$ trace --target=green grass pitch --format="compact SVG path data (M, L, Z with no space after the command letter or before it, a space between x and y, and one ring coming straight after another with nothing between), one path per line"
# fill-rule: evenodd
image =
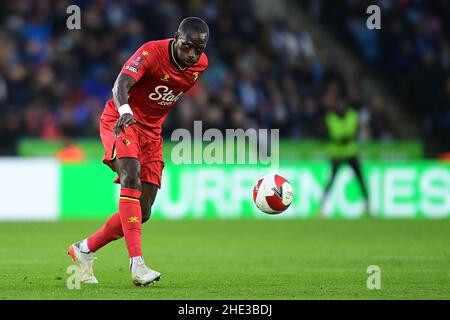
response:
M123 238L112 243L96 253L95 270L100 285L81 285L81 290L69 290L66 285L67 269L72 263L66 249L71 243L88 235L101 225L102 221L77 221L26 223L6 222L0 223L0 299L246 299L262 299L266 300L289 299L450 299L450 220L378 220L364 219L351 221L334 220L218 221L150 221L143 226L143 251L147 264L162 273L162 280L147 287L136 288L131 283L126 249ZM368 290L367 285L367 268L372 264L381 268L381 290Z

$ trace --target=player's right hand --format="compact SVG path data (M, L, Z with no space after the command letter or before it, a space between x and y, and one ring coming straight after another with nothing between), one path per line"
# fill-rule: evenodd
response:
M121 132L125 132L125 128L137 122L133 117L133 115L129 113L124 113L124 114L120 116L115 125L113 129L114 136L116 137L120 137Z

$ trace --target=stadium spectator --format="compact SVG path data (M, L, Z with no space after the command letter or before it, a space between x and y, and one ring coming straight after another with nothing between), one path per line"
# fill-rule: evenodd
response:
M303 5L314 19L325 25L345 43L350 44L351 48L358 52L364 61L383 77L387 87L395 97L399 97L407 113L414 113L423 131L419 133L425 137L426 143L439 143L443 151L450 151L450 127L447 90L450 73L450 8L449 1L417 1L413 0L397 1L390 0L377 2L381 9L381 29L374 32L365 28L366 10L369 5L374 4L370 1L329 1L301 0ZM374 133L373 138L384 137L386 133L379 133L380 122L376 121L371 123L371 129ZM380 105L371 103L371 108L375 113L371 117L385 118L384 114L379 116ZM354 42L348 41L349 37Z
M278 18L258 17L252 7L252 2L235 0L229 1L214 0L206 1L152 1L151 7L144 1L79 1L83 17L81 30L67 30L66 23L68 1L58 1L55 6L48 1L7 1L0 12L2 50L0 54L0 105L5 114L15 114L24 125L15 141L21 137L61 139L61 132L68 132L72 138L89 137L98 138L98 119L105 101L111 96L111 88L117 73L126 58L145 41L173 36L174 24L182 17L194 15L204 17L211 29L211 43L208 47L210 66L199 86L183 96L177 111L170 115L163 134L167 136L177 127L191 128L193 120L202 119L220 129L231 128L242 123L256 128L279 127L281 136L287 138L318 138L321 132L315 126L323 115L322 102L326 84L333 79L346 85L339 63L339 57L331 52L329 61L319 61L315 54L315 45L307 31L295 24ZM362 91L361 84L355 83L353 91ZM240 107L245 114L232 115ZM378 132L372 138L385 135Z
M63 141L63 145L60 150L57 151L56 156L58 160L62 163L79 163L85 160L85 153L83 149L79 146L73 140L68 138L64 138Z

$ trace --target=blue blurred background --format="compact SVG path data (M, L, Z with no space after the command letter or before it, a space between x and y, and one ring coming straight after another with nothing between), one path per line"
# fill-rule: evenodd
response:
M111 95L111 88L123 62L145 41L172 37L180 21L187 16L200 16L210 25L211 35L207 50L210 66L198 85L185 95L166 122L164 135L168 137L174 128L191 128L194 119L204 120L204 127L227 128L279 128L282 137L296 141L309 138L319 139L324 137L323 114L339 95L344 96L359 111L360 141L386 141L412 139L422 142L426 157L438 157L449 151L450 121L450 94L449 1L377 1L382 13L381 30L370 30L365 27L368 1L240 1L200 0L178 1L137 0L125 1L39 1L15 0L2 2L0 13L0 39L2 46L0 57L0 154L13 155L20 153L19 145L22 138L37 138L50 141L64 137L79 138L98 138L98 119L105 102ZM76 3L81 9L81 30L68 30L66 26L66 7Z

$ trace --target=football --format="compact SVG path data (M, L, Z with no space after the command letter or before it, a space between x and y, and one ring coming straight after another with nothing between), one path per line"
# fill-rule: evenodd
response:
M287 179L277 174L270 174L259 179L253 189L253 199L257 207L263 212L269 214L279 214L286 210L292 202L293 198L293 190L291 185Z

